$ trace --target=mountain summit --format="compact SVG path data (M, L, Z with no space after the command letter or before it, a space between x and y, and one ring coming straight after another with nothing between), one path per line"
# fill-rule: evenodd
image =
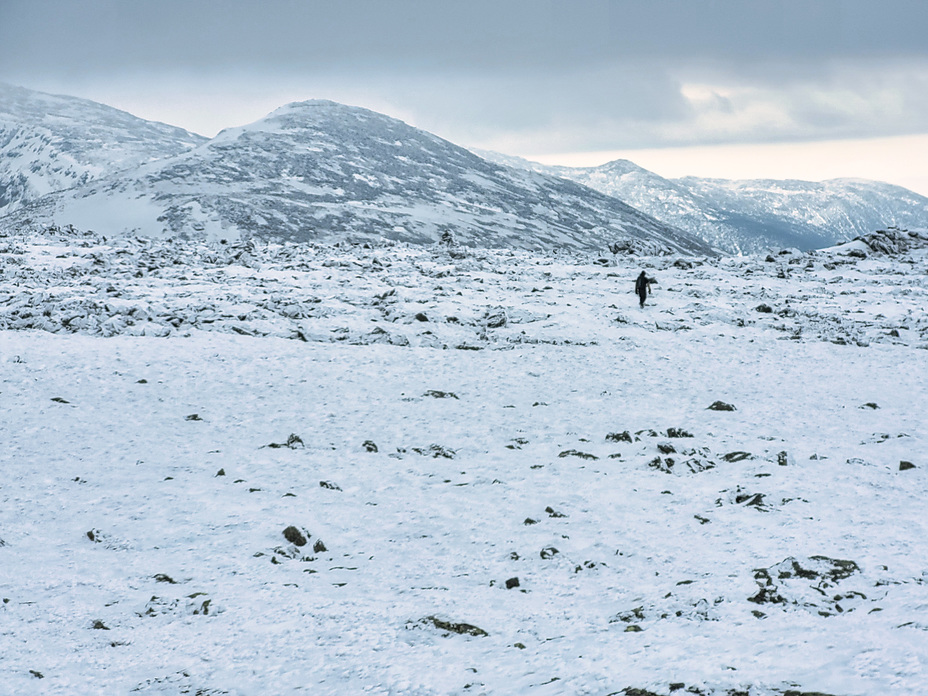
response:
M16 217L118 233L201 235L232 239L246 236L298 240L337 241L387 238L411 242L432 242L451 231L462 244L533 249L602 249L618 239L636 239L649 246L706 255L713 250L698 238L661 223L614 198L560 178L493 164L443 139L376 112L326 101L307 101L286 105L253 124L224 130L213 139L183 153L123 171L44 198Z
M190 149L207 140L182 129L141 119L119 110L92 101L65 96L50 95L0 83L0 214L7 213L45 194L83 184L116 171L128 169L149 161L175 155Z

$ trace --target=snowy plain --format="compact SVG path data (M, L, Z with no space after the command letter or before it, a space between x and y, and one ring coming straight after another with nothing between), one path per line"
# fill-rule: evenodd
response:
M817 692L837 696L921 693L928 676L928 531L924 512L928 458L928 258L924 249L893 257L836 250L720 259L608 258L395 244L330 246L122 239L62 232L28 232L0 242L0 694L682 694L766 696ZM631 289L642 268L659 281L643 309Z

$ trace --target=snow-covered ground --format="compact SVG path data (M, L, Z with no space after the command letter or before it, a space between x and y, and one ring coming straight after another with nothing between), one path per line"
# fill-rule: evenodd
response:
M228 245L30 232L0 244L0 694L726 694L916 694L928 678L928 541L924 510L928 464L928 258L922 249L892 259L856 248L719 260L555 256L439 247ZM630 291L642 267L659 282L644 309Z

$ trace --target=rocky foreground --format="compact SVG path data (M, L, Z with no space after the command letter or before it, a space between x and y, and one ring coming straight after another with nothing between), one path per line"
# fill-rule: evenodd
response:
M114 239L55 229L0 238L0 651L5 661L0 693L285 694L541 694L756 696L918 694L928 676L928 540L924 525L928 396L928 255L925 235L890 231L814 254L789 251L727 259L544 256L438 245L298 246ZM630 290L641 268L659 280L644 309Z
M228 244L172 239L114 238L58 228L0 238L0 329L30 329L97 336L182 336L196 330L362 345L378 343L443 348L482 349L530 343L566 344L621 339L630 325L650 331L684 331L716 323L745 330L773 330L792 340L822 340L860 345L883 342L928 347L928 320L921 308L926 295L924 250L928 245L928 234L893 230L880 232L830 250L804 253L789 249L762 256L717 258L549 255L437 245L423 247L392 243L329 245L240 243ZM637 312L630 292L639 268L657 276L657 302L645 315Z

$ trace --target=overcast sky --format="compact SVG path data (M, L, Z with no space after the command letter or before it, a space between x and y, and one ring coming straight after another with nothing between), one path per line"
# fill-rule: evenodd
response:
M926 0L456 0L333 0L326 2L287 0L0 0L0 80L29 88L84 97L211 136L224 127L255 121L287 101L327 98L384 112L460 144L566 163L593 163L621 153L648 168L648 153L679 154L677 164L692 171L654 171L718 176L735 151L758 153L739 160L760 168L771 143L808 144L809 150L794 150L796 177L819 179L820 165L853 156L845 175L889 179L897 162L896 184L922 178L921 193L928 191L928 11ZM894 143L881 156L878 143Z

